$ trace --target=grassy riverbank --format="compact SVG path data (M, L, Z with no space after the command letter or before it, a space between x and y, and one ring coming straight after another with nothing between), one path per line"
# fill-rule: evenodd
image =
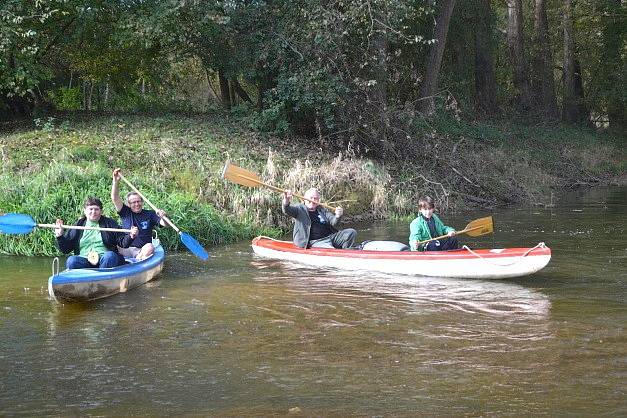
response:
M3 161L0 176L0 212L30 213L39 223L53 222L57 216L70 223L81 215L81 203L87 195L98 195L105 203L105 214L114 215L109 197L111 168L118 167L155 203L168 211L177 225L208 246L249 238L257 234L278 235L290 222L280 213L278 194L264 189L247 189L221 181L220 172L225 160L258 173L269 183L303 192L311 184L323 189L325 200L342 205L353 219L411 215L414 196L423 193L432 194L445 210L477 205L486 208L512 203L548 204L564 188L610 183L624 177L626 169L624 139L600 135L590 130L560 125L528 125L511 123L469 124L450 118L416 122L408 134L408 144L400 154L388 161L375 161L357 157L350 152L321 151L317 139L279 138L246 129L246 120L222 114L196 116L104 116L92 118L47 119L38 122L36 127L23 127L0 133L0 157ZM25 236L0 236L0 253L19 254L55 254L52 232L37 231ZM159 235L168 247L176 247L179 239L168 228Z

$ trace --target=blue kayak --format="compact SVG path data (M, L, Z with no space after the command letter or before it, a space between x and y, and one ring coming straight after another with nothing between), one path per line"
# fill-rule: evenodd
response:
M161 245L157 245L153 255L141 261L127 259L127 264L112 268L94 268L65 270L50 276L48 283L48 292L52 299L61 302L85 302L103 298L127 291L144 284L156 277L161 272L165 257L165 253Z

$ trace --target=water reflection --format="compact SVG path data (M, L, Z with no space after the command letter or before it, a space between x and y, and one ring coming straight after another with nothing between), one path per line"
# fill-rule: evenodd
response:
M544 351L547 343L555 338L554 331L550 325L551 300L543 293L514 283L490 281L379 275L356 276L334 271L312 270L295 264L272 260L256 259L250 264L262 272L253 279L264 286L257 287L258 298L250 302L249 308L254 308L277 325L301 334L301 343L316 345L324 341L323 347L299 354L298 362L330 362L326 348L339 344L356 355L372 359L403 355L403 362L415 363L419 368L427 368L424 373L431 374L430 367L450 367L454 365L500 373L505 365L494 358L492 354L507 355L517 351L521 361ZM555 358L544 353L543 358L547 364L555 363Z
M456 310L468 313L481 313L490 315L505 316L529 315L547 318L551 305L549 300L544 294L513 283L498 281L476 280L395 275L387 275L379 273L370 273L366 275L354 274L322 269L308 269L294 263L256 258L251 263L252 267L264 272L254 279L259 282L274 283L281 282L294 291L306 293L317 292L338 295L350 290L352 295L359 293L361 297L382 298L403 302L409 307L418 307L438 311L442 309ZM290 272L286 276L281 270Z

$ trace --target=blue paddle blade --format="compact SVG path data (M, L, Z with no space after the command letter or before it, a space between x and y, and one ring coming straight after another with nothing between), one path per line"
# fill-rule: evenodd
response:
M28 215L22 214L13 213L9 213L4 215L0 215L0 231L6 234L27 234L31 232L37 225L33 218Z
M198 241L193 238L193 237L186 233L180 232L181 241L189 250L199 258L205 261L209 258L208 254Z

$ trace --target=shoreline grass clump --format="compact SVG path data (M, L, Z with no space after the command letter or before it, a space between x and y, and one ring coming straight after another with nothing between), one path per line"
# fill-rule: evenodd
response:
M269 151L265 164L253 166L250 161L231 161L237 165L257 173L265 183L302 195L312 186L321 190L323 202L335 206L342 206L349 219L356 220L365 213L369 218L378 217L388 213L388 199L386 195L386 188L390 187L391 178L387 172L370 161L340 154L328 161L303 159L289 160L282 161L275 152ZM224 210L256 224L277 225L286 230L291 226L291 217L282 214L281 209L282 194L264 187L249 188L228 183L223 185L219 194L227 194L231 197L225 200ZM298 198L294 198L293 203L299 202Z
M111 180L111 169L98 162L91 164L77 164L66 161L53 161L49 167L37 172L32 172L27 176L13 176L5 172L0 174L0 189L4 190L0 197L0 210L6 213L14 212L27 214L33 217L37 223L54 223L58 217L68 224L72 224L83 215L83 202L89 196L99 197L104 203L103 215L119 220L110 198ZM186 192L172 190L163 183L154 188L145 177L131 177L138 187L147 195L154 204L164 209L181 230L186 231L204 245L211 246L234 242L248 237L253 234L277 235L278 231L273 229L254 226L223 217L212 205L198 201L195 196ZM10 235L0 234L0 253L5 254L40 255L50 256L59 254L52 229L35 228L33 232L23 235ZM162 228L157 231L162 243L166 249L179 249L181 244L177 233L172 228Z

